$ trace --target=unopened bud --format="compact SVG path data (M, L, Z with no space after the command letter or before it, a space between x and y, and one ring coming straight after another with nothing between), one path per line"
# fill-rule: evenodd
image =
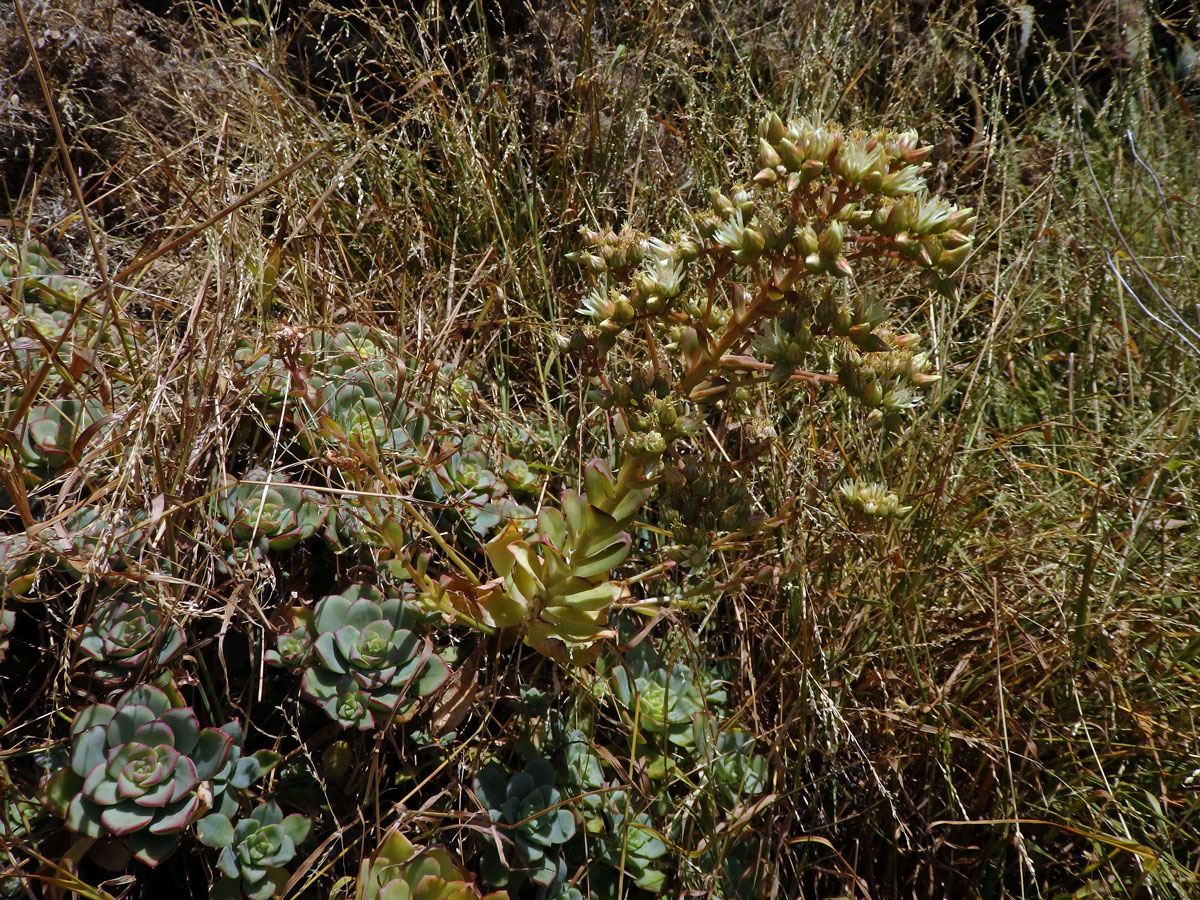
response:
M839 256L834 261L830 269L830 273L838 277L852 277L853 271L847 258L843 256Z
M725 218L732 216L735 212L736 208L733 202L716 188L712 188L709 193L712 205L717 214Z
M847 336L851 327L851 315L848 309L844 308L839 308L831 323L830 328L833 333L840 336Z
M819 246L818 236L811 225L806 225L796 236L795 240L798 251L805 256L818 252Z
M773 170L782 163L780 155L766 139L760 137L759 144L759 163L761 167Z
M796 171L800 170L804 163L804 159L800 151L793 142L784 137L779 140L777 144L777 151L783 165L790 171Z
M756 184L764 187L776 183L778 176L774 168L763 168L753 176L752 181Z
M785 136L786 130L784 124L780 118L775 112L771 112L764 117L760 122L758 129L759 135L772 143L776 143Z
M895 236L895 246L902 256L913 260L919 256L922 246L919 241L910 234L906 233L900 233Z
M965 244L952 249L943 251L940 256L936 261L937 267L943 271L948 272L953 272L960 266L970 252L972 248L970 244Z
M825 168L825 164L823 160L817 159L809 159L800 168L801 180L803 184L807 184L815 180L821 176Z
M873 379L865 385L860 395L860 399L866 406L874 408L879 406L883 398L883 392L882 387L878 379Z
M622 326L627 326L635 318L635 311L631 303L627 300L623 298L616 301L613 308L612 319L618 324Z
M746 227L743 232L743 243L742 248L752 258L756 258L760 255L765 247L765 240L764 236L761 232L754 228Z
M828 257L836 257L841 253L844 237L844 229L840 221L834 220L827 225L818 238L818 249L821 254Z
M677 253L681 261L688 262L696 260L700 256L701 249L698 243L689 237L684 237L680 238L676 245Z

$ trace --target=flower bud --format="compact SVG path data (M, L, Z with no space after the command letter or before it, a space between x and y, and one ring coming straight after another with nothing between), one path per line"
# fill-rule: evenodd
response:
M890 209L882 232L887 235L896 235L907 230L911 224L911 216L909 211L903 203L895 203Z
M829 268L830 273L838 277L852 277L853 271L848 260L843 256L838 256L834 261L832 266Z
M722 219L711 212L704 212L697 216L695 220L695 224L698 232L703 239L707 240L711 239L716 231L722 223Z
M920 253L922 246L919 241L910 234L904 233L900 233L895 236L895 246L899 253L906 258L911 259L917 259Z
M702 346L699 332L694 328L689 327L683 333L679 341L679 348L685 359L689 361L700 358L702 353Z
M755 259L761 254L765 247L765 239L762 233L758 229L748 227L743 230L743 240L742 249L751 259Z
M735 214L736 208L733 202L716 188L711 188L709 194L711 203L715 212L723 218L727 218Z
M942 241L946 248L950 249L954 249L964 245L973 243L973 238L959 230L950 230L941 235Z
M850 311L844 307L838 309L829 327L833 333L840 336L846 336L849 332L852 320Z
M807 225L796 235L795 242L798 252L806 256L817 253L819 246L818 237L815 231L811 225Z
M612 315L612 319L618 324L622 326L627 326L635 318L635 311L632 305L628 300L621 298L615 302Z
M814 320L820 327L825 328L831 324L839 311L839 307L832 295L827 293L821 299L816 308L814 315Z
M872 408L877 407L881 404L883 397L883 390L878 378L873 378L864 386L859 398L865 405Z
M978 218L972 215L974 209L970 208L957 208L952 211L947 220L947 224L949 229L970 233Z
M801 180L803 184L808 184L820 177L824 171L825 165L824 160L814 159L808 159L800 168Z
M793 331L794 341L804 350L811 350L814 345L814 337L810 327L807 323L803 323Z
M838 384L852 396L859 396L865 386L865 381L860 372L858 367L848 356L839 366L837 374Z
M790 171L796 171L800 170L805 161L800 151L793 142L784 137L780 139L777 145L777 151L783 165Z
M818 253L814 253L807 256L804 260L806 269L812 274L820 274L826 270L826 260Z
M943 271L948 272L953 272L960 266L970 252L972 248L970 244L965 244L952 249L943 251L940 256L936 261L937 267Z
M775 112L771 112L764 117L760 122L758 129L759 135L772 143L776 143L785 136L786 130L784 124L780 118Z
M752 181L756 184L764 187L776 183L778 176L774 168L763 168L753 176Z
M818 240L818 250L824 257L836 257L841 253L844 239L844 229L840 221L834 220L828 224L822 232Z
M759 163L761 167L773 170L782 163L780 155L766 139L760 137L759 142Z

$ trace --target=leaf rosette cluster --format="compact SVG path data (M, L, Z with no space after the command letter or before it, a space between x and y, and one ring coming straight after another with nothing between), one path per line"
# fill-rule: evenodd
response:
M529 760L521 771L511 774L498 763L490 763L481 770L474 784L477 797L487 809L492 821L508 825L522 865L520 871L538 886L549 887L566 881L566 864L555 848L571 839L576 833L576 818L556 784L556 770L547 760L537 757ZM493 847L484 858L484 877L492 885L503 887L509 884L512 872Z
M506 891L498 891L482 896L477 886L463 872L444 848L415 846L398 831L392 831L370 858L362 862L356 887L355 900L509 900Z
M145 667L166 665L178 655L184 644L183 629L169 617L165 617L156 602L140 593L128 593L102 600L96 607L82 633L79 645L83 654L100 666L97 673L105 677L119 677L123 671L139 670Z
M289 876L283 867L295 857L298 845L305 841L312 822L301 814L292 814L285 817L277 804L268 801L256 807L249 816L234 823L224 814L214 813L200 820L197 827L197 835L202 844L220 850L216 866L223 876L214 886L211 896L212 900L234 900L243 895L253 900L266 900L282 891Z
M53 778L47 794L60 809L64 807L67 827L93 839L108 836L119 838L138 859L155 866L176 847L180 835L210 806L217 791L212 782L230 758L233 739L224 729L200 728L195 713L188 707L172 707L165 692L146 684L122 693L113 704L95 704L78 713L71 727L72 747L69 766Z
M401 599L385 597L371 586L355 585L344 592L324 597L313 610L295 610L292 630L281 633L268 659L276 665L304 669L303 692L340 725L366 730L378 726L376 714L383 714L387 720L404 721L415 711L417 701L439 689L450 673L445 663L426 640L409 631L415 617Z
M218 527L227 546L252 544L263 550L281 551L289 549L317 533L326 521L327 507L318 493L288 482L285 476L254 468L242 479L228 486L217 495L214 505Z

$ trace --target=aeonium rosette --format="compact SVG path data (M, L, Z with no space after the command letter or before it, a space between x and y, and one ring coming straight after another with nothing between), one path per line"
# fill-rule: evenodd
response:
M45 796L71 829L90 838L117 837L138 859L155 866L176 847L180 834L213 805L225 787L212 782L229 759L234 740L226 730L200 727L195 713L189 707L172 707L167 695L155 686L141 685L121 694L112 704L95 704L78 713L72 725L71 764L51 779Z
M445 663L424 640L408 629L419 617L399 598L386 597L375 588L357 584L340 593L324 597L313 610L298 609L293 612L293 630L279 633L276 649L268 653L268 661L279 666L304 669L303 692L343 726L367 729L377 726L374 713L383 713L401 722L412 715L416 701L438 689L449 675Z

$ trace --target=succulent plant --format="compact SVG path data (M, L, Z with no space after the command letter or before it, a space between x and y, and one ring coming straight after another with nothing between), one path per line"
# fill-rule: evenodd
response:
M305 695L324 709L329 716L343 726L366 730L378 726L376 714L384 714L384 721L405 721L415 710L417 701L439 689L449 675L446 664L427 642L409 631L415 615L400 598L385 598L376 588L357 584L342 593L324 597L313 610L295 610L292 630L281 633L268 660L276 665L304 669L303 688Z
M725 691L711 685L710 679L700 680L694 671L682 663L663 663L643 644L627 654L623 664L616 663L607 668L614 697L623 716L631 721L636 714L638 730L658 736L679 747L692 748L696 742L695 729L702 724L705 714L725 701Z
M404 375L403 364L380 359L358 366L327 382L321 390L316 411L317 434L333 438L340 450L361 453L369 457L387 456L396 476L412 473L423 457L422 445L429 428L428 419L413 408L400 396Z
M507 900L507 892L499 891L481 896L480 891L455 863L448 851L439 847L416 847L398 831L392 831L369 859L364 859L360 867L354 900Z
M0 598L0 663L4 660L8 647L8 637L15 626L16 616L14 609L5 608L2 597Z
M32 298L52 308L72 309L82 297L91 292L91 288L85 281L65 275L62 263L52 256L48 248L39 241L31 240L22 247L6 242L0 245L0 289L9 288L14 294Z
M55 346L72 321L71 315L65 311L48 310L38 304L26 302L20 305L18 311L0 307L0 331L8 347L12 349L12 360L20 370L28 371L40 365L47 357L47 349ZM72 336L78 340L87 336L90 324L87 319L80 317L75 320ZM60 361L68 363L72 342L69 336L64 342L59 352Z
M330 512L326 534L328 541L335 551L341 552L361 547L396 550L409 544L410 538L405 526L410 517L401 498L364 494L347 493L337 499Z
M576 819L556 784L555 768L545 759L533 757L521 771L511 775L503 766L493 762L481 769L474 783L476 795L494 822L508 826L523 873L537 885L546 888L565 881L566 864L554 848L567 842L576 834ZM500 887L509 885L512 864L506 866L495 848L490 848L484 860L484 877L490 884Z
M627 594L624 587L608 579L610 572L626 558L632 538L625 530L649 492L639 481L644 470L638 460L629 461L616 480L603 462L594 459L585 470L586 498L570 490L561 495L561 510L548 505L542 508L534 535L528 536L512 521L485 547L486 555L499 577L469 595L460 592L456 601L461 612L482 616L484 625L498 628L519 627L530 645L552 658L577 663L593 660L599 652L599 641L613 634L606 624L610 607Z
M567 732L566 755L567 783L573 794L578 795L584 827L590 836L589 857L607 864L607 871L591 871L588 883L594 897L616 900L620 881L618 874L623 870L627 880L646 890L660 891L667 875L662 866L667 847L648 812L632 810L630 792L618 787L619 781L605 777L604 761L581 730Z
M172 707L167 695L157 687L141 685L121 694L113 703L88 706L76 716L71 728L72 746L70 765L57 774L47 786L47 798L64 814L68 828L89 837L116 836L139 860L157 866L176 846L180 836L218 798L224 787L213 782L229 760L233 739L224 729L200 728L195 713L188 707Z
M308 344L309 363L312 369L331 379L336 379L353 369L379 361L390 361L394 373L402 384L407 370L399 356L399 348L396 339L382 331L354 322L342 324L332 331L316 331L309 335Z
M19 433L21 454L25 462L34 470L47 473L55 472L83 453L86 441L95 436L96 429L105 416L104 408L95 400L82 401L72 398L63 398L35 404L30 407Z
M144 514L139 511L131 513L119 509L85 506L68 516L64 524L67 537L50 541L51 547L57 551L56 555L60 570L77 577L88 573L105 574L135 568L145 552L147 530L144 524Z
M233 367L233 384L241 389L247 390L260 408L276 409L285 399L290 389L294 389L299 386L291 383L286 365L268 348L247 340L239 340L235 346L232 359Z
M82 632L79 647L86 656L100 665L96 672L100 677L115 678L132 671L167 664L183 649L184 635L181 627L169 618L164 618L158 603L139 592L129 592L107 598L98 603Z
M243 479L224 488L215 498L214 511L227 546L251 543L263 550L279 551L289 549L315 534L324 524L328 509L318 493L290 483L285 476L254 468Z
M496 474L488 457L479 447L479 443L472 434L460 439L458 448L446 448L440 463L431 469L428 481L432 498L448 510L458 513L476 535L483 536L493 532L497 526L513 520L531 522L534 518L534 512L508 496L508 479ZM526 465L523 480L520 461L506 457L501 462L500 469L507 465L513 481L525 487L530 476Z
M22 595L28 593L35 585L39 571L41 555L33 546L27 534L0 534L0 597Z
M312 822L304 815L292 814L285 817L276 803L269 802L258 805L247 817L234 822L224 814L214 813L203 818L197 823L197 835L202 844L221 851L216 865L223 877L215 884L210 895L215 900L234 900L243 895L254 900L268 900L279 893L287 882L288 874L283 867L293 859L299 846L306 838Z
M759 794L766 788L768 773L766 759L755 752L755 738L750 733L737 729L721 729L714 735L706 728L698 742L697 755L706 771L709 783L715 786L723 804L730 807L744 798Z
M222 726L219 730L230 738L230 749L225 762L211 779L210 786L212 794L211 811L231 819L235 817L239 809L237 795L248 788L272 770L282 759L281 755L273 751L262 749L249 753L243 753L245 737L241 724L235 720Z
M629 797L625 791L612 791L606 798L609 826L606 839L601 841L596 853L596 858L608 864L611 870L607 877L598 878L594 888L601 888L595 892L602 898L611 897L616 900L619 881L614 874L624 871L626 878L645 891L660 892L666 882L666 871L662 868L667 851L667 844L655 828L651 816L644 812L636 813L629 808Z

